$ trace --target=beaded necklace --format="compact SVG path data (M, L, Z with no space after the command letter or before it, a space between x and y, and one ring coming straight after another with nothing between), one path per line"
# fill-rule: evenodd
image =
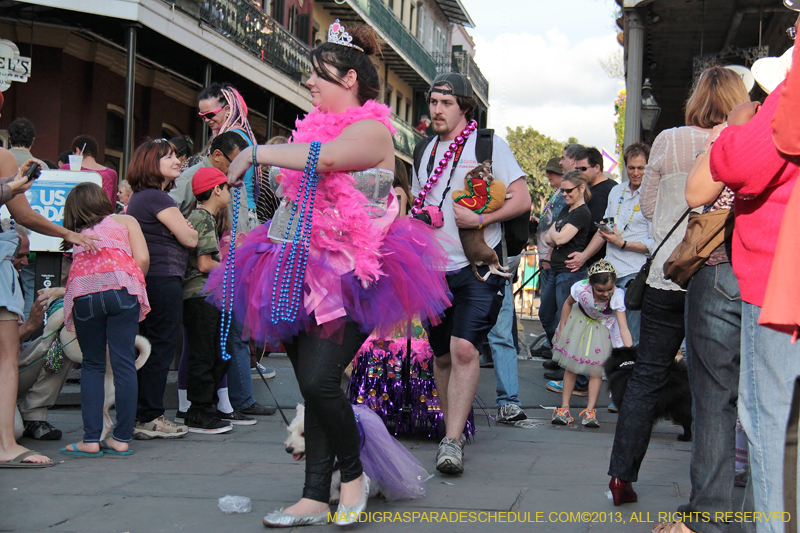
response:
M237 187L234 191L234 201L230 247L226 259L222 283L222 300L221 319L222 329L220 337L221 352L223 360L228 361L231 357L227 350L227 342L233 315L233 300L235 277L231 275L235 267L235 260L236 240L238 216L241 197L241 187ZM230 275L230 291L228 291L228 279Z
M462 132L454 140L449 146L439 164L430 175L425 185L423 186L414 202L410 212L413 215L418 213L421 209L428 194L437 183L442 175L450 160L458 149L465 144L467 139L477 128L477 122L472 120ZM455 165L451 172L451 178L455 169ZM433 152L435 155L435 147Z

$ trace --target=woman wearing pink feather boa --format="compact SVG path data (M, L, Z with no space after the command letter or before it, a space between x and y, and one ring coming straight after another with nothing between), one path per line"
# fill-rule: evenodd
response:
M240 187L243 173L254 163L280 167L281 204L273 220L250 232L235 253L235 275L227 282L235 287L233 301L235 315L244 318L246 335L273 345L282 340L292 362L305 403L306 474L302 500L292 506L264 517L264 525L279 527L327 523L330 485L334 461L338 462L342 481L337 521L341 525L357 521L357 513L365 509L370 484L359 459L359 433L351 406L339 385L342 373L371 331L388 332L416 315L435 324L450 302L444 275L447 257L427 224L399 215L399 204L393 193L394 150L389 108L375 100L380 95L380 80L376 66L369 57L379 48L374 31L364 26L348 28L349 35L337 20L329 29L328 41L312 51L313 70L308 84L315 109L297 123L290 145L263 145L243 151L230 166L229 183ZM222 302L224 267L213 272L208 284L215 302Z

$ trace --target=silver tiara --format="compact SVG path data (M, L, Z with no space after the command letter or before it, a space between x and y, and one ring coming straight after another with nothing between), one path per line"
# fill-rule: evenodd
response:
M344 27L340 22L338 18L329 26L327 42L354 48L362 52L365 52L362 48L352 43L352 37L349 33L345 31Z

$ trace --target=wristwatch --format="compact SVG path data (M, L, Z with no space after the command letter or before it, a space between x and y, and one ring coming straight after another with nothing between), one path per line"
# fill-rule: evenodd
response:
M623 241L623 245L622 243L621 249L625 249L627 245L627 241Z

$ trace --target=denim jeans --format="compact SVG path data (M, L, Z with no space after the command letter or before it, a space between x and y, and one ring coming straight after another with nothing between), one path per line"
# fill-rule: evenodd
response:
M554 273L549 269L540 271L540 285L541 289L540 298L540 304L538 314L541 325L547 336L546 346L552 348L552 338L558 323L558 318L556 317L557 309L555 293Z
M136 351L134 344L138 328L140 305L137 298L123 289L104 291L74 298L73 315L77 339L83 355L81 379L81 404L84 427L83 442L99 442L103 428L103 411L105 395L106 345L113 373L115 396L116 424L113 430L113 436L117 441L128 442L132 439L137 405L137 376L135 367Z
M633 374L628 382L623 404L620 407L608 474L626 482L637 482L639 469L648 447L654 420L655 405L667 380L670 365L678 351L684 338L685 328L684 319L685 295L683 291L660 290L646 285L642 309L641 340Z
M145 280L151 310L139 326L140 333L150 341L152 347L151 354L144 366L138 372L139 384L137 420L143 423L149 422L164 414L164 405L163 401L170 367L175 357L183 316L183 302L182 279L177 276L147 276Z
M742 308L738 283L730 263L702 267L690 281L686 295L686 310L685 317L687 360L693 405L694 427L691 464L692 497L683 512L707 513L711 521L684 520L690 529L699 533L713 533L727 531L727 523L716 521L715 512L731 512L735 472L735 439L739 382L741 317Z
M640 336L641 310L632 310L628 309L626 312L626 316L628 327L632 337L633 344L634 346L639 344ZM616 287L625 289L628 283L636 277L637 273L633 273L617 279L616 283Z
M510 282L505 285L505 293L502 305L495 325L488 335L488 339L491 349L496 379L496 408L508 403L520 404L518 397L519 385L518 381L517 352L515 348L513 336L514 302Z
M741 423L748 437L750 466L750 480L753 490L755 512L785 511L795 514L797 509L784 509L783 494L783 474L784 444L795 378L800 374L800 343L791 344L791 336L757 325L761 308L746 302L742 303L741 355L738 410ZM756 525L758 533L779 533L784 531L784 524L760 522Z
M235 410L243 410L253 405L256 401L253 397L252 375L250 369L250 354L249 343L242 339L242 325L233 315L227 342L227 347L231 356L230 365L227 371L227 377L229 392L229 397L231 404Z

